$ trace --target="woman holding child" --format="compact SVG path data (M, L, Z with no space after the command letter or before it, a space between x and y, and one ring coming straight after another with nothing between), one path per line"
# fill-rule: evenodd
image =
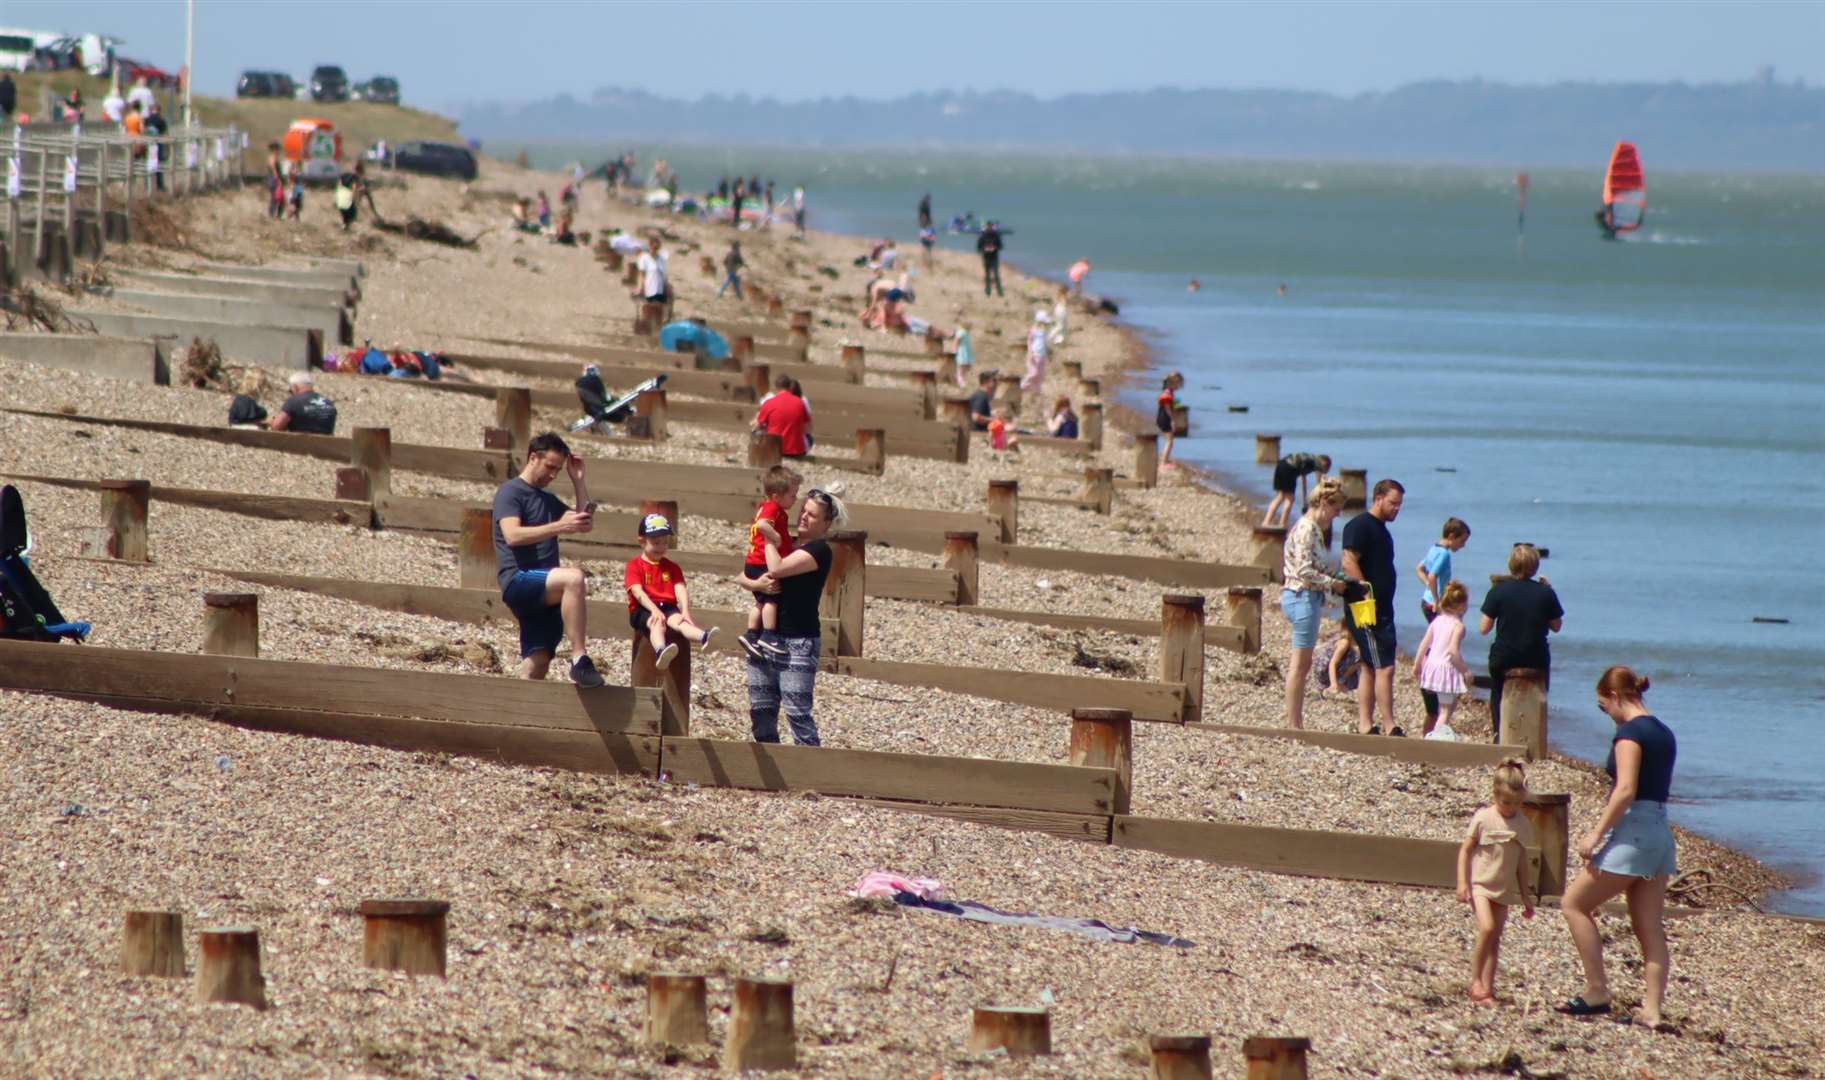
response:
M778 597L777 642L786 651L783 659L767 661L750 656L747 671L751 727L755 742L779 743L778 721L782 705L795 742L807 746L821 745L813 714L815 680L821 654L820 600L835 557L826 538L830 530L845 523L847 516L840 499L827 492L813 488L807 495L797 521L798 532L789 555L779 554L784 540L771 522L757 521L753 527L765 545L767 572L758 578L740 578L737 582L749 591Z
M1292 626L1292 653L1286 676L1285 693L1288 727L1303 728L1303 704L1327 592L1342 592L1347 580L1330 566L1327 557L1330 527L1346 501L1339 480L1325 479L1312 491L1309 509L1294 526L1284 545L1282 608Z

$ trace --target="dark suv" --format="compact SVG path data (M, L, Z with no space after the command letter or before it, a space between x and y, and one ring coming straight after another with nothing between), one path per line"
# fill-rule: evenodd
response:
M249 70L242 74L237 84L237 97L244 98L291 98L295 92L291 77L283 73Z
M311 98L315 101L346 101L349 97L349 82L342 67L331 65L325 65L315 68L312 74L310 85Z
M398 81L390 76L376 76L365 82L357 84L354 89L354 97L367 102L397 105L401 99Z
M474 181L478 172L476 158L467 147L454 144L420 141L412 141L398 144L391 155L393 168L433 175L452 176Z

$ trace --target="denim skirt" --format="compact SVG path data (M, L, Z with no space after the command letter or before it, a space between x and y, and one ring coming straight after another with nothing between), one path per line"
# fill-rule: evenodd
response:
M1292 644L1294 648L1305 649L1315 648L1324 605L1324 593L1316 590L1283 589L1281 600L1283 610L1292 628Z
M1676 845L1668 821L1664 802L1638 799L1629 807L1595 854L1593 864L1597 871L1646 879L1677 874Z

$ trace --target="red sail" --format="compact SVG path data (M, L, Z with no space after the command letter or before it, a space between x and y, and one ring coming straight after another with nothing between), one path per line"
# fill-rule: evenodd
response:
M1618 141L1613 151L1604 183L1603 202L1614 210L1614 228L1618 231L1629 231L1639 227L1646 209L1645 180L1636 146L1628 141ZM1628 213L1624 208L1633 208L1633 213Z

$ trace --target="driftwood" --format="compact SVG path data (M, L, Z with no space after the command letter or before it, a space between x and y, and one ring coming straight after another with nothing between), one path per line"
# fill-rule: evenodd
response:
M0 315L4 316L5 330L33 329L54 333L97 333L95 326L87 320L67 314L61 304L39 294L29 286L23 285L0 291Z
M403 225L378 220L375 227L383 231L407 236L411 238L467 250L474 250L481 236L490 230L485 230L474 238L466 238L439 222L428 221L411 215Z

